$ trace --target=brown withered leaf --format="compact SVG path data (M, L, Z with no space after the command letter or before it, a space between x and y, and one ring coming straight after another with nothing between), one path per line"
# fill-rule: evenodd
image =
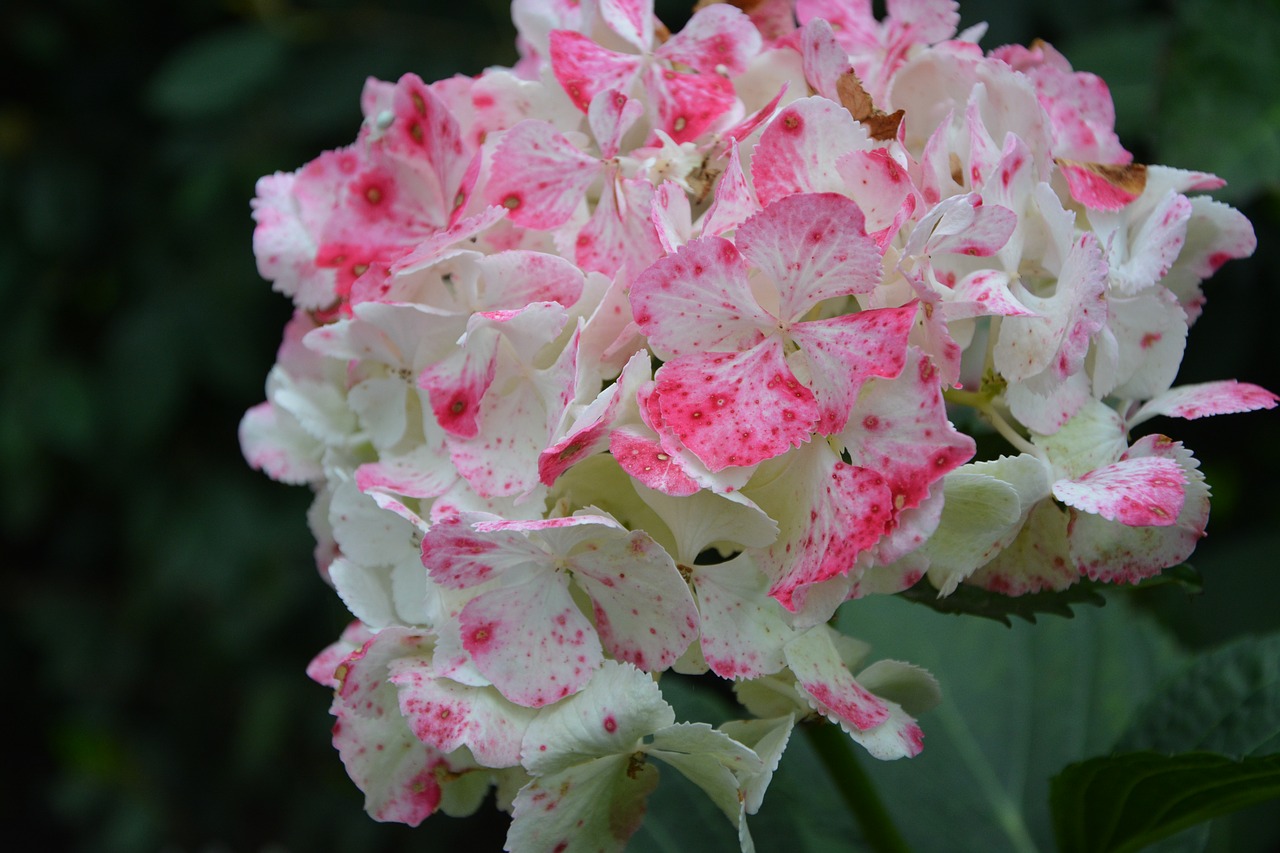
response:
M1054 158L1059 167L1064 168L1072 167L1083 170L1100 178L1112 186L1135 197L1141 195L1145 188L1148 170L1146 165L1137 163L1121 165L1083 162L1062 158Z
M837 93L843 106L850 112L854 119L866 126L872 139L879 141L887 141L896 138L897 132L905 112L900 109L891 114L887 114L876 107L854 71L850 69L842 74L837 81Z

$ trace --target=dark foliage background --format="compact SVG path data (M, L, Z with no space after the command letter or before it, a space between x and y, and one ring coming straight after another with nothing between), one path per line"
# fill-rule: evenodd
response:
M315 575L304 515L310 496L249 471L240 457L235 430L241 413L259 400L289 308L254 272L248 204L258 175L293 168L356 134L362 80L414 71L428 80L512 61L508 12L502 0L448 4L427 0L194 0L182 3L7 0L0 8L0 264L0 511L5 586L0 636L6 655L6 804L42 849L78 851L272 851L500 848L505 827L489 808L467 822L437 817L417 832L368 820L329 743L326 691L304 679L303 666L347 621L345 609ZM1182 381L1235 377L1280 388L1274 345L1280 306L1273 272L1280 261L1280 13L1272 0L1078 0L1070 5L968 0L963 22L991 21L985 46L1043 36L1113 85L1121 137L1143 160L1217 172L1232 182L1221 196L1245 210L1258 230L1260 250L1210 281L1208 313L1194 329ZM1256 414L1163 426L1195 450L1216 493L1211 533L1194 560L1206 583L1200 596L1162 589L1138 594L1193 649L1280 626L1277 416ZM1232 849L1268 849L1280 836L1256 813L1241 823ZM659 3L659 13L675 30L689 13L684 3Z

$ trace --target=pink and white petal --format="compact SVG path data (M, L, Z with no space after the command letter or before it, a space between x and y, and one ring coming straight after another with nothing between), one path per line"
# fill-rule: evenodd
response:
M746 71L748 63L761 49L761 36L749 18L739 9L727 4L706 6L695 13L680 32L669 39L655 51L655 56L666 61L684 65L706 74L737 76Z
M982 316L1035 316L1034 312L1016 299L1009 288L1010 275L1002 270L985 269L971 273L956 283L949 298L940 304L941 311L946 321L951 321Z
M814 306L825 299L848 295L870 293L880 281L882 265L878 247L863 229L863 215L857 204L845 196L832 193L790 195L769 205L738 228L735 241L742 256L776 282L780 297L779 317L785 321L799 320Z
M324 445L305 430L292 415L279 409L268 401L251 408L245 413L239 425L238 436L242 454L253 469L262 471L278 482L296 485L322 481L325 475L322 460Z
M389 681L396 686L400 711L419 740L447 754L465 745L480 765L493 768L513 767L519 764L521 743L525 731L536 712L509 702L491 688L467 686L446 678L435 677L429 664L417 658L402 658L391 662Z
M650 363L647 353L638 352L628 361L616 382L606 388L578 414L563 436L540 454L538 464L540 480L549 487L569 468L586 457L608 449L615 421L623 411L634 411L635 398L641 384L650 381Z
M479 417L482 400L494 379L497 361L498 335L490 333L486 335L470 334L467 339L467 345L449 358L425 369L417 378L417 385L428 393L431 408L439 425L450 435L462 438L474 438L479 432Z
M689 242L693 234L692 214L687 193L675 182L667 180L655 189L654 200L651 212L651 219L662 247L667 254L675 253L681 246Z
M534 779L520 790L515 799L506 842L507 849L543 853L621 853L644 819L647 797L658 785L658 769L652 764L633 765L631 756L619 754L590 759L552 774Z
M348 624L338 640L326 647L309 662L306 671L308 677L319 684L337 689L341 684L335 673L343 662L373 638L374 634L368 627L356 620Z
M810 192L842 192L846 186L837 166L839 157L849 151L870 149L872 145L866 130L839 104L822 97L811 97L797 100L785 107L765 129L752 154L751 170L755 189L761 204L767 206L787 195Z
M588 120L592 133L597 141L604 159L609 159L617 156L623 137L644 112L644 104L640 101L629 97L621 91L613 90L603 90L593 98L588 110Z
M506 209L497 205L487 207L478 213L460 219L416 244L412 250L399 256L390 267L393 278L375 285L370 281L368 290L361 290L366 283L364 277L357 281L352 290L352 302L392 300L398 298L397 289L398 278L418 271L440 260L458 243L478 235L505 219Z
M720 237L703 237L689 242L674 254L661 258L636 278L631 288L631 305L636 322L660 355L675 357L700 354L710 350L740 350L757 344L762 338L761 330L774 328L776 320L759 306L750 290L747 264L732 243Z
M376 462L365 463L356 468L355 479L359 491L375 495L399 495L411 498L436 498L449 489L457 479L457 473L448 462L443 442L416 445L410 452L400 455L385 455Z
M417 739L399 713L394 712L378 717L355 716L345 712L340 703L335 700L333 712L337 719L333 727L333 742L350 778L365 795L364 808L369 815L380 822L393 822L416 826L438 809L443 794L435 771L442 765L449 770L448 761L440 752ZM394 703L393 692L389 700Z
M791 330L792 339L799 345L808 364L808 382L821 409L820 420L815 431L826 436L844 430L851 409L863 384L872 377L893 378L901 373L906 363L908 337L915 323L918 304L913 302L901 307L866 310L829 319L798 323Z
M1074 514L1068 534L1071 556L1083 573L1098 581L1135 583L1164 569L1179 564L1190 556L1199 540L1204 536L1209 514L1209 490L1193 456L1179 443L1160 435L1148 435L1136 442L1126 455L1126 459L1152 458L1177 462L1186 480L1186 496L1175 522L1166 526L1129 527L1092 514Z
M779 523L780 535L774 543L754 555L773 583L768 593L793 613L803 608L807 586L853 572L858 555L872 546L884 535L894 512L893 497L883 477L873 470L847 465L825 441L818 441L759 469L764 485L746 489L746 494Z
M536 708L553 703L583 688L603 659L596 631L571 598L565 578L548 572L525 583L494 589L479 595L465 606L458 619L463 643L478 668L504 697L521 706Z
M735 125L723 131L719 134L722 140L744 141L758 128L772 119L790 86L790 81L783 80L777 88L777 92L768 103ZM773 2L773 0L764 0L764 2ZM787 0L781 0L784 4Z
M984 204L981 196L976 193L945 199L925 214L913 232L903 253L926 255L948 253L982 257L993 255L1005 245L1017 227L1018 218L1014 211L999 205Z
M1132 295L1162 280L1177 259L1186 241L1188 223L1192 213L1192 203L1184 196L1170 192L1161 199L1126 245L1109 247L1112 288L1123 295Z
M615 90L626 93L640 67L641 57L617 53L600 46L586 36L569 30L555 30L550 33L549 52L554 75L570 99L581 112L587 113L592 100L600 91Z
M389 664L394 659L409 656L430 657L433 642L428 631L392 625L374 635L359 649L347 657L335 670L334 677L338 683L335 695L335 708L340 704L347 717L378 718L393 716L397 706L393 690L387 682Z
M653 45L654 35L654 13L652 0L598 0L597 5L599 15L606 25L615 33L643 53L648 52Z
M601 198L587 223L577 235L573 248L575 260L586 272L598 272L610 277L632 278L662 256L663 250L650 217L654 195L653 187L646 178L624 178L607 175Z
M603 166L599 160L581 151L549 124L543 121L525 120L504 134L497 147L485 196L489 204L503 206L512 222L527 228L548 229L561 225L570 219L591 185L602 174Z
M414 543L417 531L413 524L392 512L382 508L368 495L362 494L350 479L330 481L333 491L328 510L328 519L331 523L334 538L343 555L359 565L365 566L394 565L415 549Z
M1089 209L1105 211L1117 211L1134 201L1139 195L1128 190L1100 175L1086 164L1060 158L1054 158L1067 183L1071 197Z
M743 553L729 562L713 565L694 565L691 569L691 579L697 594L700 620L702 654L713 672L725 679L751 679L778 672L786 663L781 649L794 633L785 620L786 612L777 601L768 595L769 581L756 566L749 554Z
M1186 477L1181 466L1174 459L1153 457L1139 457L1122 460L1095 470L1073 480L1059 480L1053 484L1052 491L1055 498L1067 505L1129 526L1167 526L1176 522L1185 498Z
M395 120L383 139L389 152L407 162L433 184L431 197L422 199L426 202L424 213L436 226L444 226L450 222L458 205L455 196L462 187L473 158L456 117L444 102L415 74L405 74L396 82L392 103Z
M1051 500L1042 500L1034 505L1016 537L989 562L973 573L965 582L1002 594L1015 596L1049 590L1062 590L1076 582L1080 576L1068 547L1068 527L1080 519L1072 519L1068 512L1058 508Z
M881 232L890 229L881 245L891 239L905 219L903 211L909 216L916 208L917 192L905 167L894 159L888 148L881 148L868 151L855 151L838 158L837 168L846 181L846 191L863 211L867 233Z
M585 283L583 273L568 260L545 252L521 250L509 250L482 257L476 262L481 271L482 291L479 302L487 310L518 310L532 303L556 302L567 308L573 306L582 297Z
M737 141L731 139L728 163L716 186L712 204L702 221L702 232L704 236L717 236L736 228L761 209L747 181L741 165Z
M694 494L702 487L686 473L681 463L670 454L666 453L656 438L635 428L623 427L612 432L610 436L610 452L623 470L647 487L672 496L685 496Z
M949 421L938 380L938 371L929 358L912 346L900 376L894 379L872 379L865 384L852 411L846 428L839 436L854 465L864 466L880 473L889 485L895 510L899 511L919 505L929 493L934 483L972 457L975 451L974 439L955 430Z
M802 28L799 37L805 76L811 87L817 94L836 103L841 102L838 86L839 77L852 70L848 51L838 43L831 25L827 20L818 18L808 21Z
M872 694L860 685L842 661L826 626L818 626L789 641L784 650L788 665L796 676L796 687L812 708L839 726L877 758L887 760L916 755L923 749L922 732L917 723L897 706Z
M669 555L643 531L634 531L625 537L594 541L568 559L576 581L592 600L601 643L613 658L630 663L643 670L659 672L669 667L698 635L698 612L688 587Z
M718 119L729 111L736 101L734 89L729 80L714 73L696 73L680 71L655 66L649 69L644 81L650 104L657 112L656 130L661 130L677 143L694 141L708 131Z
M556 773L590 758L611 755L630 757L642 739L674 723L675 712L664 699L656 681L649 675L628 664L605 660L585 689L568 700L546 709L535 717L526 733L522 747L522 764L533 774L540 776Z
M1159 415L1191 419L1221 414L1239 413L1263 409L1274 409L1277 402L1277 395L1257 385L1230 380L1225 380L1174 387L1144 404L1127 422L1130 428Z
M811 390L800 384L784 360L781 340L772 336L744 353L712 353L685 356L663 365L655 376L664 428L692 452L714 473L730 466L751 466L809 441L820 412Z
M490 516L479 513L466 513L438 520L430 527L421 542L422 562L434 582L446 588L459 590L479 586L497 578L509 583L523 583L542 572L549 558L547 554L519 530L478 532L473 526Z
M1101 336L1112 334L1116 341L1116 381L1102 387L1103 366L1105 362L1100 348L1094 359L1094 385L1098 392L1129 400L1149 399L1168 389L1176 377L1183 358L1188 330L1185 315L1175 296L1160 286L1129 298L1115 297L1108 299L1108 322Z

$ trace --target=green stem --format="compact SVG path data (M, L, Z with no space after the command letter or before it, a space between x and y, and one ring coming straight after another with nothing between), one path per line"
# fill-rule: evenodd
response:
M819 758L832 777L841 796L863 831L865 839L875 853L910 853L910 849L898 831L871 781L862 768L854 751L851 739L838 726L827 723L803 725L807 736Z

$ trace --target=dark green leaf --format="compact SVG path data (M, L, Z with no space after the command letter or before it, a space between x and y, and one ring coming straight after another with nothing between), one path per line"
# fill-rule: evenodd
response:
M1252 757L1239 761L1213 753L1186 753L1168 756L1148 751L1091 759L1068 766L1051 782L1051 804L1060 853L1130 853L1169 835L1212 818L1257 803L1280 797L1280 755Z
M243 103L279 72L285 57L283 44L271 34L259 28L246 27L219 32L182 47L160 70L150 86L149 101L152 108L166 117L182 119L202 117L223 111Z
M864 764L910 846L919 851L1030 851L1051 849L1052 831L1048 808L1048 779L1063 766L1109 750L1140 702L1181 660L1170 639L1151 621L1135 613L1122 598L1105 608L1080 608L1073 619L1048 619L1032 625L1016 621L1010 629L983 619L956 619L891 598L870 598L849 602L839 614L842 631L872 644L872 657L911 661L928 669L942 684L943 703L919 719L925 735L923 754L908 760Z
M1061 592L1038 592L1014 597L963 584L950 595L940 598L935 588L924 579L898 596L942 613L959 615L964 614L980 616L1012 626L1011 616L1035 623L1038 615L1049 614L1071 619L1075 614L1071 605L1086 604L1101 607L1107 602L1093 584L1081 582Z
M1280 752L1280 633L1262 638L1245 638L1210 653L1199 656L1188 668L1154 694L1116 747L1122 750L1148 749L1164 752L1206 750L1240 757Z

